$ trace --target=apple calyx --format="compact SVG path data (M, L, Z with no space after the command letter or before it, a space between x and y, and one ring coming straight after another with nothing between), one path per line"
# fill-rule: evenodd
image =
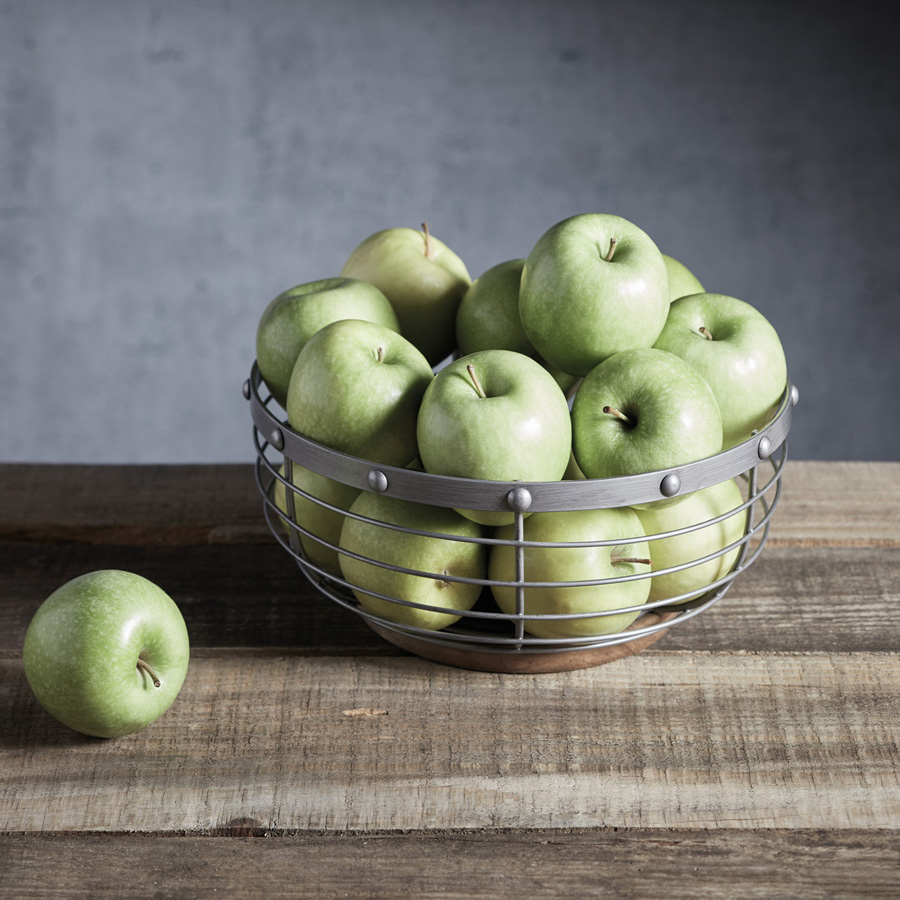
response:
M612 565L617 565L627 563L650 565L652 564L651 559L647 558L621 557L610 557L610 561Z
M139 656L137 660L137 668L143 672L146 672L151 678L155 688L161 688L161 682L159 677L155 671L144 659Z
M635 422L617 408L609 406L604 406L602 410L603 414L611 415L619 419L629 425L634 427Z
M607 254L604 258L606 262L611 262L613 258L617 244L617 238L611 236L610 240L609 249Z
M706 326L701 326L699 329L699 333L703 335L706 339L710 340L714 340L713 336L709 330Z
M433 259L433 246L431 243L429 230L427 222L423 222L422 227L424 232L425 242L425 257L430 260Z
M482 387L475 373L474 365L468 364L466 368L475 388L476 392L480 398L487 399L487 396Z

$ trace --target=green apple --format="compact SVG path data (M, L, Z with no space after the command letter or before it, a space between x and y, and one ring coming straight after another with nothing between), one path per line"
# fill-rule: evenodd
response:
M556 481L562 478L568 464L571 445L571 423L566 397L549 372L533 359L510 350L483 350L455 360L438 372L422 399L417 428L419 455L425 470L432 474L498 481ZM513 521L513 512L470 511L460 509L463 515L483 524L501 524Z
M565 542L622 541L613 545L586 547L524 547L524 576L526 582L573 582L625 577L651 571L650 555L639 519L631 508L618 508L533 514L524 521L524 541ZM642 605L647 601L651 578L597 585L536 587L524 588L524 614L529 615L592 614ZM628 627L638 616L639 611L619 614L572 619L526 619L525 630L539 638L574 638L616 633ZM492 581L515 582L515 547L498 543L492 548L489 565L489 577ZM508 615L516 613L516 587L492 585L493 596L501 610ZM511 541L514 537L514 525L497 529L495 537Z
M612 356L592 370L584 379L575 397L572 412L574 454L578 465L588 478L624 476L670 468L710 456L720 451L722 446L722 421L718 405L712 389L695 369L676 355L656 349L647 348L624 351Z
M458 307L471 279L464 263L449 247L429 233L427 226L423 224L423 231L402 227L383 230L370 236L354 249L340 274L360 279L375 285L386 295L397 313L402 332L425 356L432 366L453 353L455 341L455 320Z
M704 292L702 284L685 265L667 254L663 254L663 259L666 265L669 283L669 290L670 300L673 301L681 297Z
M341 548L371 560L435 575L416 575L385 568L341 554L341 569L363 609L390 621L429 630L440 630L458 621L460 613L441 610L471 610L482 591L481 585L445 580L443 576L486 579L487 551L482 544L470 541L459 541L389 529L377 524L346 517L340 540ZM416 503L364 491L351 506L350 512L378 521L437 534L479 539L483 535L480 526L449 509ZM408 602L437 608L432 610L407 606L373 596L365 591L372 591Z
M656 505L635 509L647 536L676 531L706 522L735 510L744 503L740 488L734 480L728 480L713 486L693 492L672 506ZM692 562L723 550L741 539L745 532L747 511L743 509L722 520L699 529L648 542L654 572ZM736 562L741 547L735 548L706 562L696 564L677 572L655 576L651 579L650 602L689 594L693 596L705 593L709 585L728 574Z
M259 370L276 401L284 408L292 369L301 349L313 334L326 325L341 319L359 319L378 323L399 333L400 327L395 312L384 294L373 285L359 280L345 277L326 279L296 286L282 293L268 304L259 321L256 339L256 351Z
M109 738L134 733L158 719L171 706L182 686L188 668L189 644L187 629L178 607L164 591L140 575L118 570L101 570L76 577L52 593L37 610L26 632L23 651L25 675L38 701L48 713L70 728L88 735Z
M563 480L585 480L585 476L578 465L573 452L570 452L570 459L563 477Z
M652 346L663 327L669 307L668 277L662 254L649 236L641 228L618 216L602 214L582 214L560 221L541 236L526 260L521 283L519 312L525 333L541 357L568 374L583 376L605 358L623 350Z
M341 574L337 551L325 545L322 541L337 546L345 516L329 506L347 510L360 493L359 489L316 473L294 462L292 466L292 484L315 499L310 499L292 490L294 514L292 519L289 513L285 485L277 479L274 486L274 501L278 509L299 526L309 532L311 536L297 532L304 554L312 564L333 574ZM290 526L282 520L286 532L291 533ZM279 473L284 478L284 465Z
M521 276L525 263L523 258L506 261L492 267L479 276L466 291L458 310L456 320L456 336L458 348L461 355L488 349L506 349L535 357L536 352L522 329L518 307Z
M726 295L706 293L682 298L672 304L667 322L656 343L657 348L676 354L692 365L710 384L717 398L722 415L725 449L749 438L754 430L761 430L773 417L786 387L787 373L785 354L777 332L763 314L750 304Z
M489 269L476 279L465 293L457 313L456 322L457 347L461 356L482 350L495 349L511 350L538 359L551 373L563 391L568 392L575 384L577 377L564 372L540 359L522 327L519 315L519 293L522 272L525 264L525 259L516 259L503 262Z
M287 399L288 420L292 428L311 439L339 451L385 465L405 466L416 457L416 420L420 401L434 374L424 356L406 338L383 326L359 320L341 320L326 326L313 335L298 355L290 380Z

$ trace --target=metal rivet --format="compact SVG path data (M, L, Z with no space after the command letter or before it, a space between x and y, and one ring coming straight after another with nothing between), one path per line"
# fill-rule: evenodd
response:
M799 390L796 385L793 385L791 389L791 402L793 406L796 406L799 401L800 394Z
M269 437L269 442L276 450L282 450L284 446L284 436L282 432L279 428L274 428Z
M760 440L758 446L758 455L760 459L764 460L768 459L772 452L772 443L769 437L764 435Z
M533 498L529 491L523 487L515 487L507 494L507 503L512 510L518 512L523 512L530 508Z
M681 477L676 473L673 472L666 475L662 480L659 487L660 493L666 497L671 497L677 494L681 488Z
M386 474L379 470L371 470L368 474L368 483L371 489L375 492L382 493L386 491L388 487L388 480Z
M249 379L246 379L243 384L242 391L243 395L246 400L250 400L251 396L251 383Z

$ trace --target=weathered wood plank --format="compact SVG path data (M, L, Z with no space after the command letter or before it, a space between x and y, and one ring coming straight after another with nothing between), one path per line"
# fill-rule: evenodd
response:
M35 541L68 541L122 545L193 544L271 541L262 513L262 502L251 465L62 465L0 464L0 540Z
M60 585L82 573L105 568L120 568L143 575L167 591L183 611L193 647L291 647L294 651L339 653L356 652L376 653L388 647L358 616L344 612L333 602L317 594L289 556L274 541L266 544L236 545L154 546L150 547L73 544L0 544L0 652L20 652L27 626L42 601Z
M214 832L238 820L253 820L261 829L345 831L564 828L757 828L900 829L900 655L868 653L803 655L649 651L611 665L552 676L506 676L452 669L413 658L231 657L193 660L184 691L168 714L144 731L112 742L84 738L51 721L32 699L19 660L0 660L0 707L9 714L0 737L0 831L91 831ZM346 716L346 709L386 709L379 716Z
M288 555L273 540L271 544L170 546L143 547L75 544L0 544L0 653L19 652L28 623L43 599L73 576L101 568L122 568L145 575L171 593L186 617L193 646L211 648L245 647L262 648L290 647L295 653L355 653L394 652L356 616L315 593ZM766 547L758 561L738 578L718 605L669 632L660 645L663 649L817 651L900 650L900 615L895 614L900 588L900 548L798 547Z
M251 465L218 465L120 466L0 464L0 540L76 541L94 543L133 544L235 542L264 542L269 539ZM788 460L784 476L784 493L773 522L772 542L793 544L862 545L900 545L900 463L850 462L833 463Z
M816 900L828 897L894 900L900 893L900 853L896 834L849 831L666 831L638 832L626 830L585 833L538 832L502 834L469 833L442 835L308 835L230 839L191 837L104 835L11 835L0 838L0 898L19 900L38 897L144 900L148 897L311 896L321 899L354 897L510 900L599 896L637 900L718 900L722 898Z
M821 462L788 460L783 477L783 494L774 516L770 540L773 546L787 544L798 546L813 544L828 546L900 546L900 462Z

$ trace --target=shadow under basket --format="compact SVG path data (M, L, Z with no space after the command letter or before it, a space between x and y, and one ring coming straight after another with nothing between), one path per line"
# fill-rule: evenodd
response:
M346 610L362 617L376 634L400 648L439 663L477 670L507 673L547 673L586 668L617 660L646 648L672 628L708 610L725 595L735 578L756 560L764 547L781 491L781 477L787 457L787 437L799 392L788 382L777 412L767 426L743 443L705 459L669 469L625 477L547 482L497 482L435 475L412 469L385 466L338 452L306 438L289 428L283 411L269 393L255 363L243 391L250 406L257 457L255 471L269 529L317 590ZM335 566L324 565L310 548L338 552L337 542L309 529L298 509L311 503L332 515L352 518L378 528L420 536L483 545L485 556L511 546L515 564L514 577L504 581L424 571L350 552L357 561L404 575L465 584L480 594L472 608L436 607L372 590L371 586L349 582ZM531 514L606 509L679 502L683 497L732 479L739 485L741 502L724 512L672 530L623 538L554 542L527 539L527 519ZM675 539L727 523L734 516L744 520L735 535L732 527L728 543L701 557L621 576L562 582L529 580L527 560L535 554L646 542L652 557L654 542ZM356 490L437 507L506 513L512 525L502 533L486 527L480 537L450 535L392 524L352 512L324 500L296 484L298 466ZM715 580L692 585L688 592L614 609L539 614L529 610L529 591L592 589L667 576L702 567L727 556L729 565L715 567ZM577 633L579 620L631 615L628 627L608 633ZM413 610L453 614L458 620L438 631L404 622ZM504 589L515 598L514 611L504 612L494 600L493 588ZM564 636L538 637L529 629L549 623Z

